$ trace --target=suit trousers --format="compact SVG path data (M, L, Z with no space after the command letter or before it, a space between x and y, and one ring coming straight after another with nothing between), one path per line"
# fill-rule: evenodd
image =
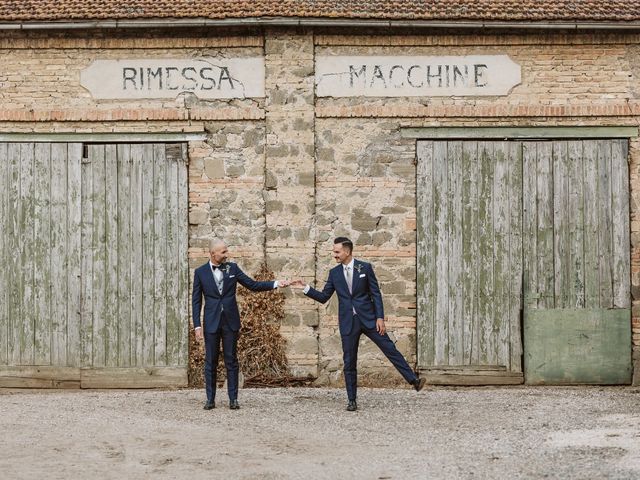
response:
M227 385L228 395L230 400L236 400L238 395L238 387L239 365L237 357L237 343L239 336L239 332L230 329L224 313L223 312L218 331L214 333L209 333L205 332L205 359L204 372L207 400L212 403L215 399L216 392L217 368L221 342L223 349L223 355L227 376Z
M357 360L359 341L362 333L371 339L380 349L408 383L412 383L416 381L417 377L402 354L398 351L395 345L386 333L382 336L375 328L369 329L363 325L357 315L354 315L352 331L347 335L341 337L342 341L344 369L344 374L348 400L355 401L357 393Z

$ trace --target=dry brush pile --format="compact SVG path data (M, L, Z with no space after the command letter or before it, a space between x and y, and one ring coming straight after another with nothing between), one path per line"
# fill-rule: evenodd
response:
M279 332L280 323L284 316L284 294L280 291L252 292L238 284L237 293L241 319L241 329L238 344L238 357L241 371L247 386L261 386L304 384L306 380L294 378L289 375L286 353L286 341ZM203 387L204 343L197 343L192 326L189 333L189 385L195 387ZM260 281L274 280L274 274L263 264L253 278ZM224 381L225 373L221 352L217 376L219 385Z

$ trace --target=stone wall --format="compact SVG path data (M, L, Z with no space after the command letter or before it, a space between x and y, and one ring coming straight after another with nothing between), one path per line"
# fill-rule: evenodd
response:
M265 108L267 137L265 190L267 229L266 252L268 264L282 278L308 277L314 272L315 224L314 117L313 35L306 33L294 33L284 30L269 30L265 40L266 82L267 95ZM318 344L316 331L318 323L317 310L298 292L289 291L286 302L286 315L281 330L288 341L287 354L294 375L317 375Z
M389 327L401 351L415 364L416 312L416 201L415 141L401 137L401 127L442 126L521 126L636 125L640 122L639 33L527 33L411 35L329 34L309 30L269 28L264 31L216 36L212 31L170 32L75 32L69 35L4 31L0 36L0 50L3 60L0 72L0 132L14 133L81 132L205 132L206 140L189 144L189 255L192 268L205 261L207 240L216 235L226 238L236 259L249 274L264 260L282 278L302 277L321 289L333 262L330 253L333 237L346 234L356 242L355 256L372 262L381 284ZM314 59L320 55L471 55L505 54L522 66L522 81L507 97L315 98ZM96 59L139 58L194 58L202 56L225 57L264 56L266 69L265 98L204 101L185 93L172 100L95 100L79 83L80 71ZM324 307L306 298L298 291L288 291L282 331L288 341L288 353L292 374L317 376L320 383L342 383L342 360L335 298ZM634 138L630 153L633 328L637 382L640 369L640 142ZM401 378L369 341L364 341L358 368L364 380L380 385L399 382Z
M397 345L411 363L415 363L416 253L416 198L415 141L401 138L398 122L383 120L366 122L352 119L318 119L316 126L317 137L316 148L316 219L318 230L318 251L316 255L316 284L321 288L334 261L330 254L334 236L343 235L354 240L356 257L373 263L382 290L388 327L397 341ZM331 381L341 379L341 348L337 314L337 300L333 299L326 308L320 306L320 367ZM402 381L377 348L367 340L362 343L359 358L360 376L393 381Z

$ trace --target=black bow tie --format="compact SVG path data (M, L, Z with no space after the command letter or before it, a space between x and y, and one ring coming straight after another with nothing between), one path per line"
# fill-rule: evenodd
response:
M220 270L222 269L222 265L213 265L212 263L212 266L213 270L220 269Z

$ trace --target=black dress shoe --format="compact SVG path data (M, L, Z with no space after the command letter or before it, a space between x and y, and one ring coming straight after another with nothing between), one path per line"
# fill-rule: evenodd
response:
M239 409L240 407L240 406L237 400L230 400L229 407L230 409L235 410Z
M349 411L356 411L357 409L357 404L355 400L353 401L349 401L346 410Z
M215 408L215 404L213 401L209 402L210 401L206 402L203 408L205 410L210 410Z
M426 379L424 378L419 378L421 379L416 379L412 384L414 388L417 392L421 391L425 385L426 381Z

